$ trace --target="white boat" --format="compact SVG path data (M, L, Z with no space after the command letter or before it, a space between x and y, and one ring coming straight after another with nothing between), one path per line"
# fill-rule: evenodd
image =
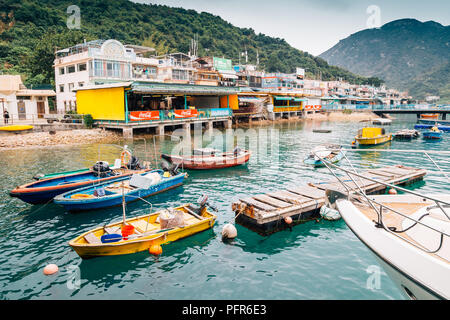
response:
M412 299L450 299L450 193L443 193L436 195L428 195L406 189L396 186L358 174L354 169L350 170L338 167L326 160L322 159L333 174L343 186L346 193L334 190L326 190L329 204L332 208L337 209L351 231L370 249L386 272L405 297ZM367 195L359 188L355 189L355 185L359 185L365 180L380 183L389 188L394 188L405 193L400 195ZM344 172L351 177L351 183L346 183L335 174L333 169ZM443 175L448 178L447 174L430 158Z
M390 125L392 122L392 120L390 119L381 118L377 118L372 120L372 124L383 125Z

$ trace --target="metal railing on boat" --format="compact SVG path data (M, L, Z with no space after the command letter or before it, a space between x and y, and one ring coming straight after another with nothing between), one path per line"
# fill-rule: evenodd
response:
M366 180L381 184L387 187L411 194L421 198L433 201L436 205L443 213L446 218L450 221L450 217L443 207L450 208L450 202L442 200L426 195L420 194L416 192L378 180L374 179L358 174L348 157L344 154L344 157L352 169L351 171L340 167L326 160L316 153L313 154L319 158L333 175L345 189L349 200L356 195L358 195L367 201L377 215L378 219L375 226L382 228L386 231L396 236L427 253L437 253L442 247L444 236L450 237L450 234L419 221L425 216L421 216L419 219L415 219L375 200L368 197L364 190L355 180L353 176L358 177L360 182ZM421 225L440 234L440 242L438 248L434 250L430 250L407 239L398 235L407 231L417 224ZM383 221L383 208L414 222L413 224L404 230L399 231L386 226ZM450 181L447 175L427 153L450 154L450 151L409 150L381 149L341 149L346 151L365 152L375 151L386 152L424 153L432 162L444 175ZM347 185L333 170L334 169L345 172L346 174L354 184L358 190Z

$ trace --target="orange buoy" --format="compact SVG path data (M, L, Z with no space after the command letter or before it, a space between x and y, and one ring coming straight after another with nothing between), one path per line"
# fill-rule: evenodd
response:
M159 245L152 245L149 249L149 253L153 255L161 255L162 253L162 247Z
M291 224L293 220L292 219L292 218L288 216L289 217L285 217L284 220L287 224Z
M397 190L393 188L391 188L390 190L389 188L388 194L395 195L397 194Z
M46 275L51 275L56 273L57 271L58 273L58 266L55 264L51 264L47 265L43 270L43 273Z

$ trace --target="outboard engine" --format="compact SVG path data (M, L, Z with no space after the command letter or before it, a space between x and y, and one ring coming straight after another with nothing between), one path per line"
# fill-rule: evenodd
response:
M170 163L170 164L165 161L162 161L161 163L161 167L164 172L168 172L173 176L179 174L179 164L175 165L174 163Z
M137 170L141 169L141 166L138 159L134 156L132 156L130 161L127 166L128 169L133 170Z
M236 156L242 152L242 149L240 147L236 147L233 151L233 154Z
M111 171L108 162L104 161L99 161L95 163L92 169L95 177L99 177L102 178L107 176L107 173Z

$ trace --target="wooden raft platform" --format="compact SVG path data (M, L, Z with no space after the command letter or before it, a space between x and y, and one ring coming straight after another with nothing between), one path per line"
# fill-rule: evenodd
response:
M235 213L236 218L236 222L262 235L267 235L287 228L293 225L319 217L320 208L325 204L326 197L325 192L327 189L338 190L348 192L335 177L334 179L325 182L311 183L307 185L293 187L283 190L242 198L232 204L232 209ZM363 176L394 185L404 186L423 179L426 174L426 170L397 165L377 169L373 169L358 173ZM368 194L378 194L383 193L387 190L384 185L365 179L352 176L359 186ZM359 189L347 175L340 177L352 191ZM292 225L285 224L284 217L291 217L293 221Z

